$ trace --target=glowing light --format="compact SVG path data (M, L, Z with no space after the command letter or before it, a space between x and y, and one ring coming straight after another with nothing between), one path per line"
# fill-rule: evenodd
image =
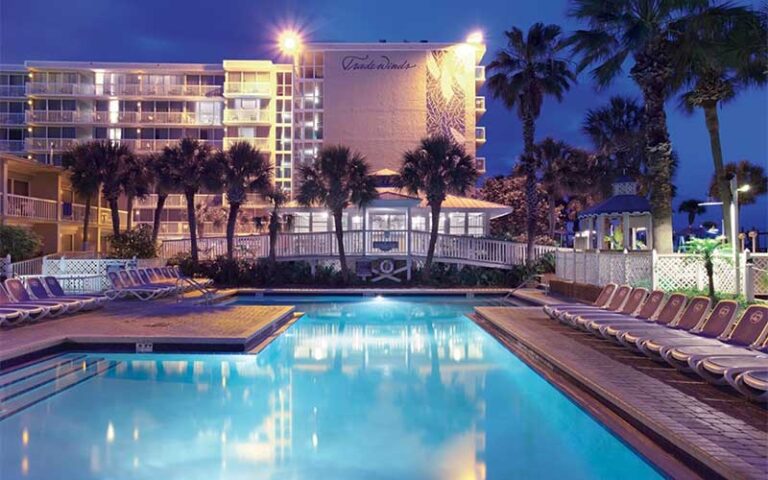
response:
M28 457L24 456L22 459L21 466L21 470L22 474L26 476L29 472L29 461Z
M279 47L282 53L289 55L296 54L300 50L301 44L301 39L298 33L294 31L290 30L286 30L279 35L278 40Z
M134 428L133 433L133 439L134 441L138 441L140 437L140 433L138 428Z
M112 422L109 422L108 425L106 433L106 441L109 443L113 443L115 439L115 430L114 426Z
M29 433L27 428L24 428L22 432L22 445L27 446L29 443Z
M751 189L751 185L747 184L746 184L736 189L740 192L747 192Z
M465 68L469 69L474 66L475 60L476 50L474 46L467 43L456 45L455 50L455 54L460 64Z
M311 440L313 448L316 449L318 446L319 441L317 433L313 433L312 436Z
M467 36L466 42L472 44L482 44L484 40L483 33L482 31L476 31L474 32L473 32Z

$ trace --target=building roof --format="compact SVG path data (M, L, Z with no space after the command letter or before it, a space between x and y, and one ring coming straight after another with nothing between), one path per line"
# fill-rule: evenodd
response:
M604 215L620 215L625 213L634 215L645 214L650 214L650 203L646 198L638 195L615 195L602 202L587 209L579 213L579 218Z
M443 210L464 211L484 211L490 214L490 218L498 218L512 213L512 208L508 206L478 199L453 195L448 195L442 205ZM412 200L419 203L415 207L425 209L429 208L427 201L424 195L413 195L394 187L376 187L379 194L378 202ZM303 208L295 199L285 205L285 208L291 210L300 210Z
M400 174L396 171L388 168L384 168L371 173L372 176L395 176Z

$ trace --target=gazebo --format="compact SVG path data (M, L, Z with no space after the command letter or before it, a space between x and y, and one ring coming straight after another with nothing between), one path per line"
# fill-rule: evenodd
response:
M602 250L647 250L652 248L652 218L648 199L637 194L637 183L629 177L621 176L613 184L613 194L610 198L579 213L580 230L577 234L575 242L575 248L585 250L597 249Z

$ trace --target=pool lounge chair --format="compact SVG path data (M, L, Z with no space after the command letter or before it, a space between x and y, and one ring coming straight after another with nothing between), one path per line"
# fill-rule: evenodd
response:
M653 327L649 325L637 326L637 328L627 329L618 339L620 343L633 349L638 350L653 359L661 361L662 360L658 352L660 346L654 343L654 339L672 337L681 337L703 324L712 302L708 297L694 297L687 305L677 320L666 326Z
M651 329L665 327L673 322L684 308L686 297L682 294L672 294L665 303L663 299L665 295L663 291L654 291L648 297L636 316L629 319L603 320L596 320L587 326L606 338L619 343L618 336L627 329Z
M641 288L635 288L624 306L619 312L584 314L576 318L575 322L578 327L582 329L596 334L600 334L600 327L603 325L621 323L631 323L635 324L654 321L652 319L662 304L665 295L663 291L655 291L648 295L647 289Z
M755 368L744 371L732 372L726 372L725 378L731 386L751 400L762 402L768 402L768 368Z
M621 344L633 349L638 349L634 342L639 335L646 335L651 332L658 331L666 331L660 329L689 329L694 327L700 322L701 317L695 319L695 322L689 321L691 326L686 328L686 324L679 325L678 319L682 320L681 314L686 307L686 303L687 297L683 294L672 294L668 298L658 314L652 322L648 322L644 324L631 323L621 324L606 324L601 326L601 334L609 338L614 339Z
M137 288L152 289L156 290L160 296L170 295L175 289L166 285L145 284L136 270L130 270L126 271L125 270L118 272L123 283Z
M94 308L100 306L110 300L107 295L99 294L67 294L56 277L52 276L46 276L42 278L49 293L55 298L64 297L89 300L93 300L96 304Z
M213 281L212 279L204 278L200 278L190 277L183 274L177 265L176 267L166 267L167 271L171 274L172 278L176 278L191 283L192 285L206 287L212 285Z
M609 307L608 311L601 309L594 309L580 312L572 311L565 315L567 322L573 326L582 329L586 329L587 319L606 318L610 318L614 319L621 318L627 318L635 313L647 295L647 289L643 288L635 288L629 290L619 309L612 309ZM616 293L616 297L619 297L621 293L621 287ZM613 298L610 305L614 305Z
M49 308L45 306L36 304L15 302L10 296L1 283L0 284L0 308L6 309L19 310L26 314L25 321L33 322L43 318L49 315Z
M623 307L631 291L630 285L623 285L618 287L608 303L605 307L592 307L588 306L568 308L561 311L557 318L560 322L574 326L575 319L580 315L589 313L606 312L617 312Z
M22 283L18 278L8 278L4 283L6 291L12 300L19 306L24 305L47 307L47 316L54 317L64 314L69 310L69 304L55 301L33 300Z
M137 269L136 271L143 285L152 285L169 288L169 293L179 293L183 291L182 287L174 282L153 282L145 269Z
M545 305L543 308L545 313L552 319L557 319L560 314L569 308L578 307L592 307L601 308L606 306L610 300L616 289L617 285L613 283L608 283L603 288L595 301L591 305L579 303L577 302Z
M694 364L693 370L703 378L709 382L714 384L721 385L728 383L727 375L735 376L744 371L757 368L764 368L768 369L768 349L763 345L754 349L731 348L723 349L722 356L709 356Z
M120 275L115 270L107 273L108 278L113 288L106 293L111 299L118 298L134 297L142 301L152 300L165 293L164 292L155 288L146 288L136 287L129 283L124 282Z
M80 310L91 310L97 308L100 304L93 298L74 297L63 295L65 296L52 296L47 290L43 281L39 278L32 277L27 279L27 286L36 299L50 301L59 301L68 305L68 311L71 313Z
M750 305L734 323L732 327L726 328L722 334L716 338L697 338L683 344L665 346L661 350L661 356L670 364L681 370L694 370L707 380L714 380L704 371L699 372L699 363L708 357L736 355L758 355L760 347L768 329L768 307L760 305Z
M23 323L27 319L29 314L23 310L16 309L12 308L0 308L0 327L11 326L17 325Z

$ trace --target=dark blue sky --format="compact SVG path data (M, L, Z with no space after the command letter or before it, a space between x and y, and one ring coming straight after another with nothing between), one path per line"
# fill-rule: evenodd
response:
M344 0L296 1L221 0L217 2L198 2L187 0L0 0L0 63L20 63L26 60L150 61L155 62L218 62L224 59L275 57L275 34L285 25L300 25L308 41L352 41L403 40L460 41L472 30L483 29L488 46L485 62L502 46L504 30L512 26L525 28L537 21L560 24L567 31L579 26L566 16L568 0L550 0L535 2L488 1ZM721 110L721 134L726 161L745 159L768 166L768 95L764 89L745 93ZM691 197L704 198L712 171L708 139L701 111L689 116L677 111L674 101L668 107L669 125L674 146L681 159L676 181L679 192L674 204ZM561 105L548 98L537 124L537 140L550 135L580 146L588 146L579 128L586 109L603 104L612 93L639 95L639 91L626 75L607 91L596 92L587 75L583 75ZM499 103L489 99L487 112L480 122L486 126L489 140L480 153L487 157L490 175L508 172L522 148L520 121ZM768 201L764 196L758 204L744 207L741 226L768 229ZM719 207L710 207L705 219L718 220ZM684 224L684 216L677 216L676 225Z

